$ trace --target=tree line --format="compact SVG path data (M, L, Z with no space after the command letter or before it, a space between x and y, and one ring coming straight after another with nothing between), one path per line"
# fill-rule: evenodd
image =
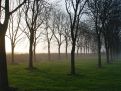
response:
M12 63L14 63L14 50L18 42L19 43L23 39L27 38L29 42L29 60L28 67L30 70L34 68L33 61L36 61L36 48L39 42L43 36L44 34L44 39L46 40L48 47L48 60L51 60L51 45L53 38L56 42L58 47L58 57L60 60L61 56L61 48L62 44L65 44L65 53L67 58L68 56L68 47L71 46L71 61L70 59L71 64L70 69L71 69L70 73L73 75L76 74L75 59L75 53L79 54L79 50L81 54L82 53L97 53L98 55L98 67L101 68L102 66L102 61L101 57L102 55L101 51L104 46L105 50L106 58L108 64L112 63L115 59L117 59L121 52L120 46L121 46L121 30L120 26L121 18L121 1L119 0L65 0L65 8L66 12L63 10L45 0L32 0L14 1L4 0L0 0L0 90L5 91L9 91L9 87L8 78L6 58L5 43L5 36L9 38L11 43L12 57ZM85 18L85 20L82 19ZM8 32L8 34L5 33Z

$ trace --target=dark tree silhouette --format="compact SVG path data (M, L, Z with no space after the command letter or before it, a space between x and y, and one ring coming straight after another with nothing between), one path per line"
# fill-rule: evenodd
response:
M104 0L102 3L103 7L101 9L100 19L102 24L102 32L104 37L105 47L106 51L107 63L111 63L112 58L110 54L114 55L111 53L114 52L110 50L113 48L114 50L114 48L118 49L117 48L120 50L118 46L121 45L120 44L119 40L121 39L117 37L119 37L120 29L119 30L121 21L120 19L121 17L120 13L121 15L121 1L117 0L113 1L115 0ZM116 45L117 45L117 46L113 46ZM118 55L117 53L116 55Z
M75 49L77 37L79 25L80 19L81 16L85 5L88 0L65 0L65 2L66 10L69 16L70 20L70 24L71 36L72 43L71 58L71 73L73 76L76 72L75 71Z
M94 22L94 28L96 35L97 43L97 45L98 49L97 47L98 51L97 49L98 55L98 67L101 68L102 67L101 58L101 44L102 46L101 41L101 33L100 20L99 18L101 5L100 4L101 0L89 0L88 3L88 7L91 13L91 15L93 19L92 19Z

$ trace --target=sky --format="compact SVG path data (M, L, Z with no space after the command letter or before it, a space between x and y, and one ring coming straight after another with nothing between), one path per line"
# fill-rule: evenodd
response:
M16 46L15 49L15 53L21 53L19 54L24 53L29 53L29 42L27 38L26 39L22 39ZM37 46L36 52L39 53L47 53L47 42L43 40L41 40ZM65 4L64 0L49 0L49 2L53 3L57 3L58 1L57 7L58 7L65 11L66 13L65 6L64 2ZM58 52L58 48L57 43L53 40L51 43L51 52L53 53L57 53ZM7 53L11 53L11 45L10 41L6 36L6 51ZM65 53L65 44L66 43L62 44L61 51L63 53ZM71 46L69 46L68 51L69 53L71 50Z
M19 54L24 53L28 53L29 51L29 42L27 38L25 39L24 39L17 43L16 47L15 48L15 53L21 53ZM44 43L42 39L41 41L38 45L36 51L38 53L47 53L47 44L45 40ZM49 0L50 3L55 3L59 2L60 3L56 6L62 9L64 9L64 0ZM10 38L9 40L6 36L6 51L7 53L11 53L11 47ZM58 49L57 44L55 41L52 41L51 46L51 52L53 53L58 52L57 49L58 51L57 47ZM61 49L61 53L62 51L64 54L65 50L65 46L64 45L66 44L63 44ZM69 47L69 51L70 53L70 49ZM8 30L7 33L8 35Z
M17 44L15 48L15 52L19 54L24 53L28 53L29 51L29 42L27 38L26 40L22 41ZM47 53L47 43L45 40L44 43L42 39L41 41L38 45L36 51L38 53ZM53 53L57 53L58 52L58 48L57 43L53 40L51 43L51 52ZM6 38L6 51L7 53L11 53L11 46L10 42L8 38ZM61 48L61 52L64 53L65 53L65 44L63 44ZM68 52L70 52L70 48L67 49L69 49Z

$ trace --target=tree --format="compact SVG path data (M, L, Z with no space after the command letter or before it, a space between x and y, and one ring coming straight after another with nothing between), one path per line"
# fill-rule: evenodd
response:
M103 27L102 31L103 37L104 35L104 40L106 52L107 62L108 64L112 62L111 61L112 59L110 54L112 54L111 48L119 48L117 47L120 45L117 44L120 44L120 42L118 42L120 39L117 37L116 39L116 36L120 36L119 35L120 31L119 26L120 28L120 23L121 23L120 19L121 15L120 17L121 9L121 2L118 0L113 1L115 0L104 0L102 3L100 18L102 25L102 29ZM118 46L116 47L112 47L115 45L117 45L118 45ZM119 40L117 41L115 40Z
M58 47L58 55L59 53L58 58L61 59L61 55L60 52L61 46L64 41L63 37L64 25L63 20L64 22L64 13L58 10L59 11L56 10L52 13L55 13L53 15L54 19L53 24L54 22L54 28L56 29L52 30L52 32L54 37L55 37Z
M37 32L37 31L41 25L42 25L44 20L43 18L44 14L43 16L44 12L43 14L44 8L44 4L45 4L44 0L38 1L40 0L31 0L33 1L29 1L25 6L25 12L24 10L25 14L25 20L29 31L30 32L26 34L29 36L29 69L33 69L33 54L35 53L36 45L36 39L39 37L36 36Z
M51 41L53 37L53 34L51 30L51 19L52 15L51 17L52 13L51 10L52 12L52 6L50 5L46 8L45 9L45 13L46 11L45 18L45 25L44 23L45 27L45 34L44 34L46 38L48 47L48 59L50 62L51 58L51 53L50 49L51 45Z
M21 35L24 33L22 31L21 32L19 31L20 30L20 23L21 23L22 12L19 10L19 12L16 15L12 15L10 16L10 21L9 21L9 31L8 31L8 34L6 35L10 39L10 42L11 42L11 51L13 52L11 53L11 57L12 58L11 60L13 65L16 62L14 61L14 49L15 49L15 47L16 47L17 43L19 43L22 39ZM15 23L16 22L17 26L14 25ZM15 21L15 19L17 20ZM17 18L17 19L16 18Z
M27 0L25 0L14 9L11 11L9 9L9 0L4 0L6 1L0 0L0 17L1 19L1 17L5 19L3 20L0 19L0 89L2 91L9 91L8 77L7 70L6 56L5 47L5 36L8 26L9 19L11 14L12 14L20 8L26 1ZM3 14L4 17L2 17ZM3 3L4 1L4 5Z
M41 36L43 31L39 31L42 29L40 28L39 27L37 31L35 31L35 33L33 45L33 60L36 61L37 61L36 58L36 48L37 46L40 42Z
M70 20L70 24L71 36L72 43L71 58L71 74L74 75L75 73L75 49L77 37L79 25L80 18L81 16L85 5L88 0L65 0L65 2L66 10L69 16Z
M100 18L100 12L101 4L100 6L101 0L89 0L88 3L88 7L91 13L90 15L92 16L92 20L94 21L94 28L96 35L97 45L98 49L97 47L98 51L98 67L101 68L102 67L101 58L101 33L102 27L100 27L100 21L101 23Z
M64 29L63 33L65 44L65 49L66 59L68 56L68 47L70 43L70 35L71 37L70 32L70 23L69 18L65 13L65 17L63 23L64 21L64 25L63 29L64 27L63 31Z
M81 22L79 27L79 31L77 37L77 42L76 40L77 44L76 42L77 52L77 56L79 52L79 48L81 52L82 50L82 46L84 50L84 53L89 53L90 48L88 47L90 47L90 43L92 38L91 35L92 35L89 27L85 22Z

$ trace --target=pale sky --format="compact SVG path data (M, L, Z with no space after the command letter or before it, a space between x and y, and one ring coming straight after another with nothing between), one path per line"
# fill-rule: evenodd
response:
M29 42L27 38L25 39L24 39L17 44L15 48L15 52L18 53L28 53L29 51ZM41 40L37 47L36 52L39 53L47 53L47 43L45 40L43 43L43 40ZM52 1L48 1L54 3L59 2L59 4L60 5L56 6L62 9L65 11L67 11L63 9L65 9L65 7L64 0L50 0ZM57 52L56 53L58 52L58 48L57 43L53 40L51 43L51 52L53 53ZM11 46L10 41L6 36L6 52L9 53L11 52ZM64 43L61 48L61 52L64 53L65 53L65 43ZM71 50L71 47L70 49L71 46L68 48L68 52L72 51Z
M15 50L15 52L18 53L28 53L29 49L29 42L27 38L22 40L16 45ZM36 51L38 53L47 53L47 44L45 41L44 43L42 39L41 41L38 45ZM58 49L57 43L53 40L51 44L51 52L54 52L52 53L58 52L58 51L57 47ZM49 2L54 3L59 2L59 6L56 6L60 8L62 7L63 10L64 8L63 4L64 6L64 0L49 0ZM11 53L11 46L10 41L6 36L6 51L7 53ZM61 49L61 53L62 51L64 54L65 50L65 46L64 45L66 44L63 44ZM69 47L69 51L70 53L70 49Z

